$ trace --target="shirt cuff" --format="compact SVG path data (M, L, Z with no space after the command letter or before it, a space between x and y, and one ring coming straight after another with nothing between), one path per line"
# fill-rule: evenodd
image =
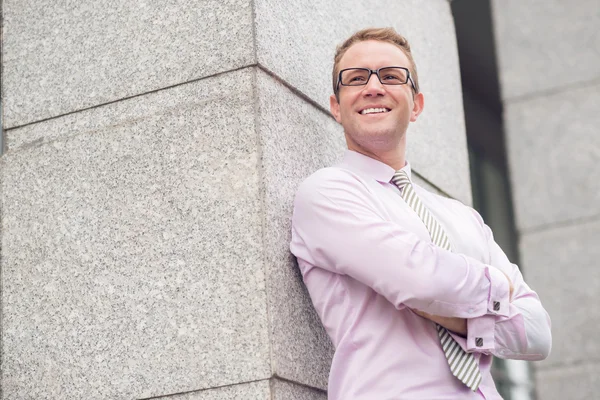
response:
M475 352L487 354L492 353L495 348L495 332L496 316L492 315L485 315L480 317L469 319L467 319L467 331L466 350L469 352Z
M490 291L488 301L488 314L489 314L507 317L509 314L510 290L509 279L503 272L489 265L486 269L486 275L490 282Z

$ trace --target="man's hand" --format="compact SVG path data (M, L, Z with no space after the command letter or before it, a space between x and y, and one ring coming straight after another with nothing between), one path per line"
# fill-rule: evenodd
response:
M445 317L428 314L424 312L417 310L413 309L412 311L418 315L425 318L430 320L459 335L465 337L467 336L467 320L463 318L449 317Z

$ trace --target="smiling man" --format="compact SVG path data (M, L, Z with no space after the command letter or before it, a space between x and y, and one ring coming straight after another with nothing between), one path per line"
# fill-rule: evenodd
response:
M424 110L424 96L419 90L417 71L408 42L391 28L359 30L336 50L333 71L333 93L330 98L331 113L344 129L348 149L340 165L317 171L301 184L295 199L290 249L295 256L314 305L335 347L329 379L328 398L338 400L447 399L500 399L490 374L492 354L502 358L538 360L548 357L551 345L550 320L537 295L526 284L517 266L510 263L477 212L457 201L432 194L412 182L410 165L405 158L407 128Z

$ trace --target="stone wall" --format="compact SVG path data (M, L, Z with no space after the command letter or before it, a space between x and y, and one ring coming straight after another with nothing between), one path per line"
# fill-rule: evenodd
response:
M553 350L548 360L536 364L537 391L541 400L566 399L574 400L596 398L600 385L600 351L595 332L600 323L600 312L596 311L596 297L600 291L600 275L598 271L600 228L600 136L597 131L600 124L600 44L598 0L579 0L576 5L558 0L543 1L493 0L494 19L505 115L506 136L516 218L521 239L520 250L524 272L533 289L537 291L551 316L553 328Z
M179 399L324 399L332 348L314 312L288 248L292 201L297 184L312 172L339 159L345 147L341 128L327 112L334 46L358 28L391 25L411 39L426 100L425 114L409 133L409 157L421 182L465 203L471 202L468 162L455 35L450 6L446 0L352 1L344 3L347 11L328 1L283 2L270 0L189 1L185 0L114 2L108 0L57 2L46 0L4 0L2 97L6 151L1 160L2 398L124 399L157 397Z

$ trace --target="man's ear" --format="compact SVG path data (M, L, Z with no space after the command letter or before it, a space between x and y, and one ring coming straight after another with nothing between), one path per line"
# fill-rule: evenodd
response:
M334 117L338 123L341 123L340 108L338 101L334 93L330 97L330 109L331 113Z
M410 120L411 122L415 122L423 110L424 108L424 96L422 92L418 93L414 96L413 104L413 108L411 112L411 116Z

